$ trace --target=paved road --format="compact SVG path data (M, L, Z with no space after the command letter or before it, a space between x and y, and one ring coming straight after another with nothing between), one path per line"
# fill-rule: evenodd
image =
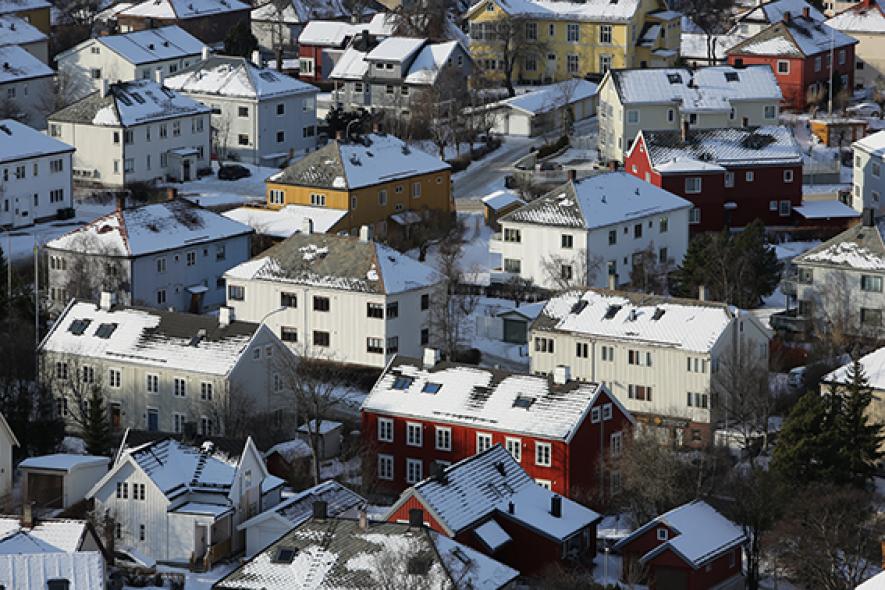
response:
M532 139L508 137L499 149L493 152L480 161L472 163L468 169L458 174L454 182L454 191L457 209L461 211L480 210L480 199L486 195L489 185L499 180L503 186L503 178L509 173L512 163L520 157L528 153L529 146L533 145Z

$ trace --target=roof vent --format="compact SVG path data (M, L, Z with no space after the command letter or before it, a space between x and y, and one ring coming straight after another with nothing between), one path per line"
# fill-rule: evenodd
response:
M12 134L8 126L4 125L0 125L0 131L1 131L6 134L11 136Z
M631 309L628 316L629 321L636 321L638 317L638 313L635 309Z
M495 467L501 476L506 476L506 470L503 462L499 461L495 463Z
M10 65L9 62L4 62L3 65L3 67L5 70L9 70L10 69Z
M357 155L356 154L352 154L349 160L350 160L351 164L355 165L356 166L361 166L361 162Z
M663 308L657 307L652 317L654 321L660 320L663 315L664 315L665 311Z
M404 143L401 147L402 154L404 155L408 155L412 152L411 151L408 145Z
M588 301L583 299L579 299L571 308L571 314L578 314L582 312L588 305Z
M297 548L291 547L281 547L277 550L273 559L273 563L287 564L291 564L299 551Z
M147 45L149 50L154 50L155 48L154 44L153 43L151 43Z

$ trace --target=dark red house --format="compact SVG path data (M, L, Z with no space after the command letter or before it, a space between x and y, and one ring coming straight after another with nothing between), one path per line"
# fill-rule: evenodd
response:
M611 489L620 485L617 461L635 419L602 384L570 381L566 367L559 367L553 377L527 375L471 366L435 362L429 349L427 363L398 356L388 367L365 400L361 409L363 435L368 446L376 451L375 476L381 491L396 494L432 473L436 465L448 465L501 444L536 482L559 494L571 496L580 492L606 497Z
M731 128L693 129L684 124L682 131L640 131L626 156L625 167L629 173L691 201L695 205L690 213L690 228L692 232L717 231L725 227L743 227L758 218L771 227L794 224L793 208L802 205L802 157L800 149L788 128L781 126L769 126L754 128Z
M784 96L784 106L803 112L815 98L826 103L831 76L830 61L834 63L832 73L833 87L835 92L846 88L850 93L854 87L854 46L857 40L810 17L807 6L801 15L792 15L788 12L783 12L783 20L767 28L727 50L727 62L732 65L768 64L774 72Z
M548 490L537 484L501 445L496 445L485 451L449 466L405 491L389 511L386 520L392 522L421 523L518 570L525 575L530 575L552 564L568 561L591 563L596 555L596 525L602 517L594 511Z
M622 580L634 579L638 575L646 581L652 590L704 590L726 586L726 582L741 577L742 548L747 538L741 529L703 501L697 500L672 510L652 520L618 542L613 548L622 555ZM729 587L744 587L740 584Z

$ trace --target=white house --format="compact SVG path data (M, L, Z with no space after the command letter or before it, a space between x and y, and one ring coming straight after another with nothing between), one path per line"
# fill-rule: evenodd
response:
M45 63L18 45L0 46L0 99L3 103L5 116L15 113L16 118L37 129L43 129L46 125L46 114L51 111L55 103L55 90L54 86L55 72ZM5 34L0 31L0 38Z
M158 72L169 76L200 60L204 47L204 43L177 25L118 34L95 37L84 41L58 54L56 58L59 71L65 78L72 91L71 99L79 98L100 89L102 81L121 82L143 79L154 79Z
M166 86L192 98L211 108L212 114L211 120L214 148L219 157L237 159L258 165L273 166L284 164L295 155L315 150L317 143L316 99L319 89L289 76L255 64L242 57L211 56L167 79Z
M505 281L512 276L520 276L543 288L556 289L569 286L605 286L614 278L615 284L628 283L633 266L641 261L643 253L652 252L656 262L670 266L680 264L687 249L690 202L623 172L611 172L577 180L573 179L528 204L500 217L501 232L492 237L488 245L493 259L499 255L498 280Z
M714 128L758 126L776 124L782 95L780 88L769 65L750 66L738 68L722 65L693 70L682 68L665 68L610 70L599 84L597 109L599 122L598 150L601 159L623 161L625 153L640 130L679 130L684 119L693 127Z
M231 269L225 275L228 292L228 304L234 311L236 317L248 321L261 321L300 355L382 368L396 353L420 357L424 346L430 341L429 315L431 294L438 280L438 272L382 244L369 240L365 227L360 237L308 233L299 233L266 251L258 257Z
M89 406L82 402L96 392L103 396L114 429L131 428L173 433L199 433L205 436L224 433L226 416L245 413L260 417L275 414L281 422L292 403L280 373L285 369L289 352L265 325L231 320L224 309L218 318L140 308L116 307L108 305L109 296L103 296L103 305L73 300L63 312L39 346L43 381L52 388L58 413L69 423L74 423Z
M251 12L251 29L257 40L260 48L268 52L275 52L280 49L285 50L297 49L299 34L311 23L318 21L335 21L349 24L355 8L340 0L332 0L320 2L313 0L290 0L286 1L268 1L257 3ZM363 9L363 16L368 16L376 11L371 8L378 5L371 1L360 5Z
M72 208L72 161L73 147L12 119L0 120L0 201L0 227L20 227L57 216L60 210Z
M17 45L44 63L49 63L48 37L42 31L22 18L9 14L0 16L0 46Z
M19 442L10 427L4 416L0 412L0 498L5 498L12 490L13 468L13 448L19 446Z
M321 501L326 503L328 517L356 517L358 509L367 505L367 500L358 494L334 480L329 480L307 489L287 498L275 506L253 517L239 525L238 530L245 531L246 541L245 557L249 558L258 553L287 533L310 519L313 513L313 506L315 502Z
M83 500L90 489L107 473L110 462L110 458L101 456L56 453L48 455L27 458L16 467L21 472L22 502L30 502L41 508L58 508L65 509Z
M880 131L852 143L854 158L853 183L850 206L862 213L866 209L872 209L876 216L885 214L885 131Z
M249 259L251 228L212 211L199 207L184 198L125 209L121 198L117 210L46 243L45 248L49 261L49 292L52 309L58 312L72 296L97 300L100 292L110 290L121 304L146 306L198 313L225 304L223 272Z
M721 381L742 367L756 367L767 372L770 333L753 315L726 304L697 300L677 299L640 293L591 290L570 292L552 298L531 328L530 365L532 373L552 374L558 366L568 367L572 376L580 380L605 383L621 403L643 423L662 427L681 445L712 443L712 431L718 421L726 417L723 395L715 395Z
M877 0L865 0L857 3L827 20L825 24L830 27L857 39L858 43L855 47L855 90L865 90L872 93L885 73L885 6Z
M597 84L581 79L573 79L548 86L499 101L488 106L495 114L493 131L500 134L532 137L549 133L565 133L565 125L591 117L596 113L595 102Z
M210 169L210 109L188 97L175 92L150 79L108 84L104 78L99 90L50 115L49 120L49 134L75 146L74 175L76 179L111 187L122 187L138 182L149 182L168 179L186 181L195 179L199 171Z
M215 455L212 443L204 443L201 448L190 447L169 438L120 451L110 471L89 492L88 497L94 500L96 513L106 515L114 520L115 546L134 550L159 562L183 565L204 564L209 567L217 561L243 550L243 537L235 532L239 523L279 503L279 490L284 481L268 474L260 453L249 437L240 458L233 464Z

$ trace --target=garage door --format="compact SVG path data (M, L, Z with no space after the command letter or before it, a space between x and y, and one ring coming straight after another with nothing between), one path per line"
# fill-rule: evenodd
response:
M523 344L527 342L527 325L525 321L522 321L510 319L504 319L503 324L503 338L505 342L520 344Z
M681 569L664 567L655 568L655 590L686 590L688 587L688 575L686 571Z

